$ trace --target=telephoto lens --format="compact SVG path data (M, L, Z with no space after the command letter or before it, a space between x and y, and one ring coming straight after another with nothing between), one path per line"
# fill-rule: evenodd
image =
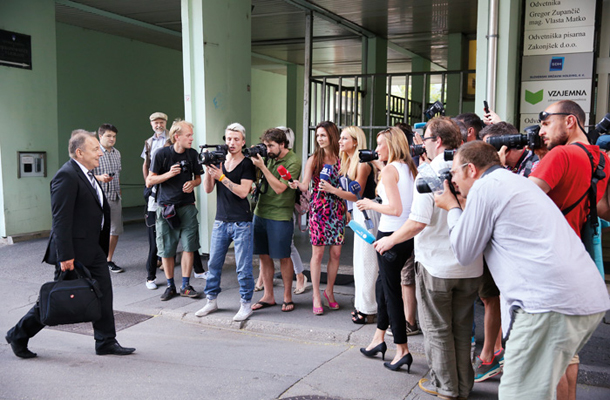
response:
M411 155L413 158L418 157L419 157L427 152L423 144L417 144L415 145L411 145L410 148Z
M376 160L378 160L379 156L378 155L374 150L365 149L363 150L359 150L359 159L361 163L368 162Z
M267 157L267 146L262 143L260 143L250 148L243 148L242 153L247 157L254 157L259 154L262 158Z

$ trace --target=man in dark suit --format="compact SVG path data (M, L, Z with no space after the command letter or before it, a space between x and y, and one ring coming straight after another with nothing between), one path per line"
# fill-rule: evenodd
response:
M99 142L92 133L82 130L75 130L69 142L69 151L71 159L62 166L51 181L52 226L48 246L43 261L56 266L55 279L58 279L61 272L74 270L74 261L78 261L88 268L93 278L97 280L102 292L102 317L93 324L97 355L111 354L120 355L131 354L136 349L122 347L117 342L112 303L113 299L112 284L106 261L109 241L110 209L102 190L90 171L99 166L99 159L102 155ZM32 358L37 355L27 348L29 339L45 327L40 320L40 311L38 301L15 326L7 332L6 339L16 356L23 358Z

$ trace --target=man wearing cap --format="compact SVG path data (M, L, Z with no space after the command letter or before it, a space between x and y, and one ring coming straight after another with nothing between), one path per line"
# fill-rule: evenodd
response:
M152 113L149 118L151 126L154 132L153 136L152 136L145 141L144 147L141 156L144 160L143 167L143 175L145 180L147 178L152 158L155 151L164 146L167 140L166 127L168 118L166 114L161 112Z
M597 210L600 216L608 216L610 209L607 190L608 177L610 177L610 159L596 146L590 145L584 129L585 113L577 103L569 100L564 100L552 104L539 114L540 136L549 151L529 177L549 196L562 212L570 225L579 237L584 224L588 217L590 208L588 194L592 179L592 166L596 169L603 156L605 164L604 169L605 177L597 182ZM579 356L575 355L558 386L557 396L559 400L574 399L576 395L576 383L578 372Z
M146 186L144 190L144 198L147 203L146 222L148 233L149 251L146 265L147 273L146 287L153 290L157 289L156 278L156 271L159 259L157 255L156 236L156 212L157 208L156 197L156 188ZM159 149L165 146L168 137L166 132L167 114L160 112L154 112L149 118L154 134L145 141L144 147L141 156L144 160L143 165L143 174L145 182L148 175L150 166L154 153Z

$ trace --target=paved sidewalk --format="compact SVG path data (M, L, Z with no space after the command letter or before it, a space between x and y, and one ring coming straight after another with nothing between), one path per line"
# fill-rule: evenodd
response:
M3 342L0 348L0 398L63 398L76 396L94 398L162 398L173 395L194 395L198 398L246 399L309 398L378 399L419 399L432 398L417 388L417 381L429 372L423 354L423 335L409 337L409 346L415 360L410 375L405 371L394 373L383 368L381 360L363 358L358 349L367 344L376 328L372 325L354 325L350 319L353 301L353 285L336 287L336 299L342 308L317 317L312 313L311 284L304 294L292 296L297 308L293 312L281 313L282 289L278 280L275 289L277 306L255 312L247 322L235 323L232 318L239 308L239 291L232 257L228 257L221 282L222 292L218 298L219 311L203 318L193 315L206 301L178 297L164 303L159 300L165 286L163 272L158 270L158 291L145 288L146 273L144 265L148 247L144 223L126 224L115 254L115 262L126 270L113 276L115 310L154 317L117 332L122 345L138 347L136 355L123 358L93 356L93 338L81 334L45 329L30 342L31 349L39 354L38 360L20 360L13 356L8 345ZM36 300L40 285L52 278L52 267L40 263L46 244L45 238L0 247L0 279L4 282L5 294L0 313L0 329L3 333L12 326ZM610 399L610 326L602 323L581 355L578 399ZM498 376L475 386L470 400L497 398ZM113 382L107 386L96 385L85 389L87 377L97 375ZM477 335L479 348L482 336L482 307L477 308ZM205 280L191 279L194 289L203 291ZM53 382L65 381L61 389L45 392ZM389 348L386 359L393 357L395 348L388 336L387 341ZM180 269L176 268L176 282L180 282ZM254 294L254 302L262 296L262 291ZM66 378L73 375L82 379L75 381Z

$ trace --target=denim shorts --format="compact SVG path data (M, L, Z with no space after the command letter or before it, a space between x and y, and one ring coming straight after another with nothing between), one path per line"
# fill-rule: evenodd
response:
M175 257L178 243L181 239L184 252L195 252L200 248L198 223L197 216L198 212L194 204L190 204L176 209L178 215L180 219L180 229L171 229L168 223L162 216L163 207L157 208L156 225L156 239L158 252L158 256L164 258Z
M268 255L273 259L290 258L291 252L291 246L294 228L293 220L285 221L278 221L262 218L255 215L253 220L254 244L254 254L259 255Z

